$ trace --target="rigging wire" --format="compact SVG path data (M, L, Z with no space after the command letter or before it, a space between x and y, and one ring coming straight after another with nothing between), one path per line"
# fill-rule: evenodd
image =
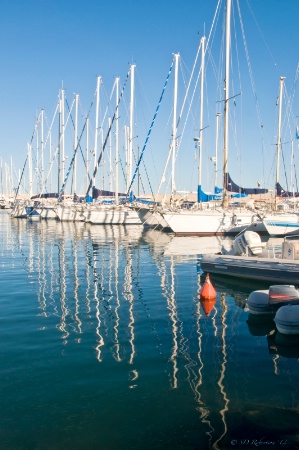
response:
M185 121L181 135L175 154L175 160L177 160L180 149L181 144L183 135L184 135L188 119L190 113L199 79L201 72L201 68L200 68L195 84L191 98L189 102L189 108L187 112ZM176 130L178 129L179 124L181 120L184 109L188 96L188 91L189 91L194 72L201 47L201 40L200 42L195 59L189 80L189 83L186 92L177 123ZM213 32L215 28L215 24L218 19L218 13L221 2L221 0L219 0L216 9L213 19L210 31L208 36L207 41L205 52L206 54L209 48L210 41L213 37ZM172 150L172 144L169 150L168 156L163 173L159 187L158 192L161 190L161 186L165 179L165 175L170 158Z
M290 133L291 137L293 136L293 132L292 125L290 121L292 113L292 106L294 98L295 88L298 79L299 71L299 66L298 64L290 95L288 97L287 90L284 83L284 94L286 101L286 111L284 119L284 123L286 123ZM286 167L287 165L285 161L285 153L281 147L282 159L283 157L284 174L286 182L286 190L289 191L289 186L287 172ZM292 154L293 162L291 159L291 179L290 183L291 183L290 189L294 190L294 186L292 186L292 166L294 162L294 169L295 169L294 155L292 150ZM297 179L296 175L296 171L294 170L295 174L296 182L296 190L298 191ZM293 147L294 138L290 140Z
M17 188L15 192L15 194L14 203L15 203L19 190L21 183L25 168L27 163L28 157L28 152L27 154L22 171ZM29 145L31 145L33 141L34 137L36 133L36 127L39 119L39 115L38 118L37 117L36 121L32 134L30 142L29 140Z
M135 179L137 173L145 150L152 130L164 95L165 90L167 86L168 82L173 66L174 62L174 57L173 59L167 75L157 107L155 112L149 129L147 135L146 139L144 144L134 173L128 189L127 192L127 196L129 195L130 191L130 190ZM153 191L151 185L150 186L151 192L154 197Z
M89 185L87 189L86 196L87 197L91 188L92 183L95 178L97 171L98 168L102 159L106 145L108 141L109 136L118 110L120 102L123 96L124 91L127 83L128 77L129 79L130 69L128 72L123 86L112 118L103 145L101 152L98 159L97 165L94 170L93 175L90 181Z
M248 1L249 0L246 0L248 8L251 14L259 32L261 36L263 41L272 61L273 62L275 67L277 67L277 64L272 53L271 52L269 47L266 41L260 28L252 10ZM238 2L238 7L239 5L239 0Z
M59 141L54 153L52 160L50 163L50 167L44 183L45 183L43 188L40 194L40 197L43 193L49 177L52 170L52 167L57 155L60 145L60 143L62 139L62 133L59 132ZM67 119L64 125L64 128L65 130L70 117L71 110L67 116ZM72 111L72 109L74 102L74 100L71 107L71 109ZM55 115L56 115L57 110L56 108ZM61 100L58 100L58 105L60 101ZM52 123L53 125L54 117L53 119Z
M148 96L145 90L141 77L140 77L138 68L136 66L135 72L138 79L137 89L138 89L139 94L140 98L142 92L142 97L146 99L145 100L146 106L148 111L150 111ZM157 180L157 174L158 172L156 166L156 159L154 155L152 149L150 141L148 144L149 148L150 146L151 164L153 164L154 172ZM143 106L143 105L142 101L140 107L142 113L143 123L144 127L147 127L147 120L145 116L145 110ZM143 159L143 166L145 169L145 163ZM142 133L138 133L139 136Z
M75 150L68 169L64 180L58 196L58 201L60 201L62 200L62 196L70 171L73 165L78 148L80 144L81 139L83 135L86 125L87 122L85 120L84 125L80 136ZM88 118L94 101L92 101L88 112L87 118Z
M254 80L252 68L250 60L248 47L246 38L245 33L244 26L242 18L239 0L237 0L237 5L240 23L244 46L247 63L251 84L255 106L256 109L260 132L262 145L262 150L263 162L264 160L264 131L263 122L261 116L257 93ZM263 177L265 180L265 172L264 163L263 166Z

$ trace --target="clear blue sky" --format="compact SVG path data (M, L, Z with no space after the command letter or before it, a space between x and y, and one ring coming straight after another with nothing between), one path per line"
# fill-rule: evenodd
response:
M11 158L16 169L22 169L26 157L27 147L40 109L44 107L49 123L52 119L60 89L63 85L70 105L75 92L80 95L79 129L94 97L97 76L101 76L103 81L101 107L104 111L115 77L120 76L122 85L130 65L136 63L136 81L134 125L135 151L142 148L174 53L180 53L179 90L179 110L201 36L209 34L218 0L130 0L124 1L68 0L0 0L0 130L0 157L9 164ZM277 129L277 100L280 75L285 76L286 93L291 96L299 57L299 0L239 0L248 54L247 59L241 33L237 0L233 0L232 35L232 52L233 64L231 94L243 93L231 105L232 116L229 143L229 170L234 181L245 187L254 187L258 181L269 188L273 188ZM210 191L213 184L213 166L209 158L215 154L215 113L222 110L222 103L215 103L224 97L216 80L221 78L221 46L224 4L223 0L206 64L203 126L207 126L203 136L203 190ZM146 152L145 161L152 188L157 189L171 137L173 78L171 76ZM180 190L196 190L197 181L194 136L198 135L199 92L196 92L182 141L176 167L176 187ZM299 114L298 88L292 99L291 112L287 114L285 95L283 110L284 117L283 141L288 142L295 137L296 118ZM284 173L285 169L290 183L291 144L284 146L286 169L281 168L281 182L285 186ZM129 85L126 91L120 126L128 122ZM219 140L219 166L221 166L222 136ZM298 161L298 141L294 141L295 160ZM254 91L250 79L247 60L250 62ZM72 157L71 143L65 153ZM148 182L144 179L145 191L149 190ZM95 111L90 119L94 123Z

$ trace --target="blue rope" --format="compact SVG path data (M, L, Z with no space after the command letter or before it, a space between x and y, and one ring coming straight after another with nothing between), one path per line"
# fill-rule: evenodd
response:
M138 172L141 161L148 142L154 123L164 94L173 66L174 62L174 59L173 59L165 82L162 91L157 107L148 132L146 139L139 158L136 168L131 181L130 185L128 189L127 196L129 195L130 191L130 190Z

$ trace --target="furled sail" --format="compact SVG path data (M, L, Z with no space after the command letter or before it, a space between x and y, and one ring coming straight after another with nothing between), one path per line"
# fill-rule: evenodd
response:
M229 174L230 173L226 173L224 174L225 178L225 185L228 192L233 192L243 194L250 194L248 195L255 194L264 194L268 192L268 189L256 188L243 188L234 183Z
M208 193L208 194L203 191L202 190L200 186L198 186L198 196L199 202L208 202L214 200L218 200L218 201L223 199L222 195L223 189L215 187L215 193L213 194ZM241 193L235 193L230 195L231 198L242 198L247 196L249 194Z
M100 197L115 197L115 192L110 191L106 190L100 190L94 187L92 187L92 198L95 199L99 198ZM124 193L120 193L117 195L124 197L126 197L126 194Z
M45 193L41 194L37 194L32 196L31 198L32 200L37 199L43 199L54 198L58 198L58 193Z
M214 200L221 200L222 198L223 197L216 194L206 194L201 188L201 186L198 186L198 201L201 202L208 202Z
M277 196L282 197L299 197L299 192L295 192L285 191L278 182L277 184L276 182L276 192Z

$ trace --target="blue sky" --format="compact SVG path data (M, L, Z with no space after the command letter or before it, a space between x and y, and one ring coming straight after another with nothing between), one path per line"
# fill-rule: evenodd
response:
M134 145L135 157L142 148L164 84L174 53L180 53L178 110L182 103L186 86L202 34L209 35L218 0L159 0L97 1L93 0L53 1L44 0L8 1L0 0L0 117L1 121L0 158L9 164L11 157L16 171L21 170L26 158L27 144L32 135L35 122L41 108L45 111L49 123L53 118L59 91L63 85L70 105L75 92L80 95L79 134L95 92L97 75L102 77L101 114L105 110L115 77L119 76L122 84L132 63L136 64L134 126ZM299 57L298 0L233 0L232 37L232 80L231 93L236 95L242 92L231 105L231 119L229 145L229 170L234 181L245 187L254 187L259 182L270 189L274 186L275 145L277 133L277 100L280 75L285 77L283 142L290 142L295 136L296 118L299 114L298 91L294 93L289 114L286 107L287 95L291 95ZM223 73L220 54L223 35L223 0L206 63L203 124L206 128L203 134L203 189L209 191L213 188L214 168L209 158L215 154L215 113L222 108L222 88L219 82ZM157 189L167 155L171 137L173 80L171 75L144 157L147 173L142 174L145 192ZM199 121L199 92L195 92L195 99L191 107L186 130L181 142L176 167L176 186L178 190L197 190L197 157L193 138L198 135ZM283 145L285 164L281 166L281 184L286 185L284 173L291 179L291 144ZM129 88L127 86L121 111L120 127L128 123ZM239 2L248 53L246 58L238 11ZM218 169L221 170L222 128L220 124ZM66 154L72 156L72 137L70 128ZM293 141L293 147L296 163L298 160L298 141ZM95 114L93 109L90 116L92 130ZM250 62L251 78L249 74L248 61ZM91 146L94 138L91 130ZM220 172L217 176L221 185Z

